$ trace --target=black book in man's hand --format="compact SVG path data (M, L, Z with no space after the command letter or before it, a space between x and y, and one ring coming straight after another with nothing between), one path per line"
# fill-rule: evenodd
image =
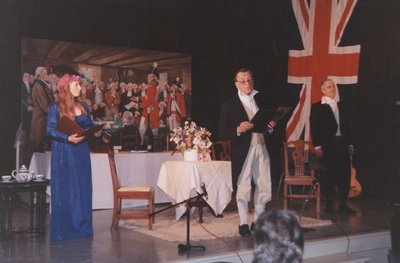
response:
M276 123L280 120L288 113L291 108L292 107L285 107L281 106L283 107L279 107L275 110L259 109L255 115L253 117L250 122L254 124L254 130L259 131L265 130L268 123L272 121Z
M261 109L259 109L250 121L256 127L264 127L264 129L269 122L272 121L275 113L273 110Z

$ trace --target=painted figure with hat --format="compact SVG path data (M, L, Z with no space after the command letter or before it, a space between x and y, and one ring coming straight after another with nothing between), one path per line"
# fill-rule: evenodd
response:
M136 103L135 106L136 109L143 109L142 116L139 128L140 133L141 137L141 144L144 145L145 134L149 127L154 136L158 134L159 120L158 100L159 94L157 77L158 73L156 69L157 67L157 63L154 63L151 71L147 75L147 87L145 95L140 97L141 98L136 98L136 102L142 101L140 103Z

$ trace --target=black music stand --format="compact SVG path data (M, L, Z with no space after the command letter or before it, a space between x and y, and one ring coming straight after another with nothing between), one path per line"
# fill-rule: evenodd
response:
M184 215L186 214L186 221L187 225L186 230L186 244L179 244L178 247L178 254L180 255L186 252L193 251L205 251L206 248L203 246L192 246L190 243L190 211L193 206L192 203L195 200L199 200L201 199L205 201L202 196L207 196L207 192L205 190L203 184L202 189L203 187L203 193L197 193L197 196L189 198L183 201L167 207L153 213L149 214L149 216L153 216L159 213L174 207L181 204L186 203L187 210L186 211Z
M312 181L313 185L309 187L311 188L310 189L307 195L307 198L305 198L301 211L299 216L299 220L301 220L306 205L309 201L309 196L311 191L315 191L316 193L318 190L317 186L318 188L319 182L318 177L316 177L316 179ZM314 228L302 227L303 232L307 233L315 230Z

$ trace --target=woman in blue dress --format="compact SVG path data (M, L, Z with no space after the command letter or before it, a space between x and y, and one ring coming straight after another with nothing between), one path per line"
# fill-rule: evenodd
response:
M79 137L75 134L69 136L55 129L62 116L66 116L72 119L84 129L88 129L94 125L92 121L89 109L87 104L81 102L80 95L81 88L80 83L81 79L76 76L66 74L60 80L57 86L59 94L58 102L53 104L49 108L48 113L47 134L51 136L53 140L52 144L51 167L51 204L50 227L50 235L52 239L59 240L66 240L87 237L93 235L92 220L92 185L90 155L88 144L83 137ZM101 130L94 135L101 136Z

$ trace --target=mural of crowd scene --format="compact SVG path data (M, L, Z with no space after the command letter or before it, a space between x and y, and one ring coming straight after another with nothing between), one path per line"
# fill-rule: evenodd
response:
M50 149L50 142L45 133L47 118L47 111L50 104L57 101L58 94L57 87L58 80L65 74L79 75L83 80L81 84L81 99L89 105L94 123L104 124L104 134L103 139L91 142L92 148L98 148L104 145L121 145L124 150L145 150L160 151L167 150L168 145L166 136L172 130L191 118L191 56L186 54L129 48L40 39L22 38L22 96L21 100L22 110L20 144L22 163L28 163L33 152L38 151L45 151Z

